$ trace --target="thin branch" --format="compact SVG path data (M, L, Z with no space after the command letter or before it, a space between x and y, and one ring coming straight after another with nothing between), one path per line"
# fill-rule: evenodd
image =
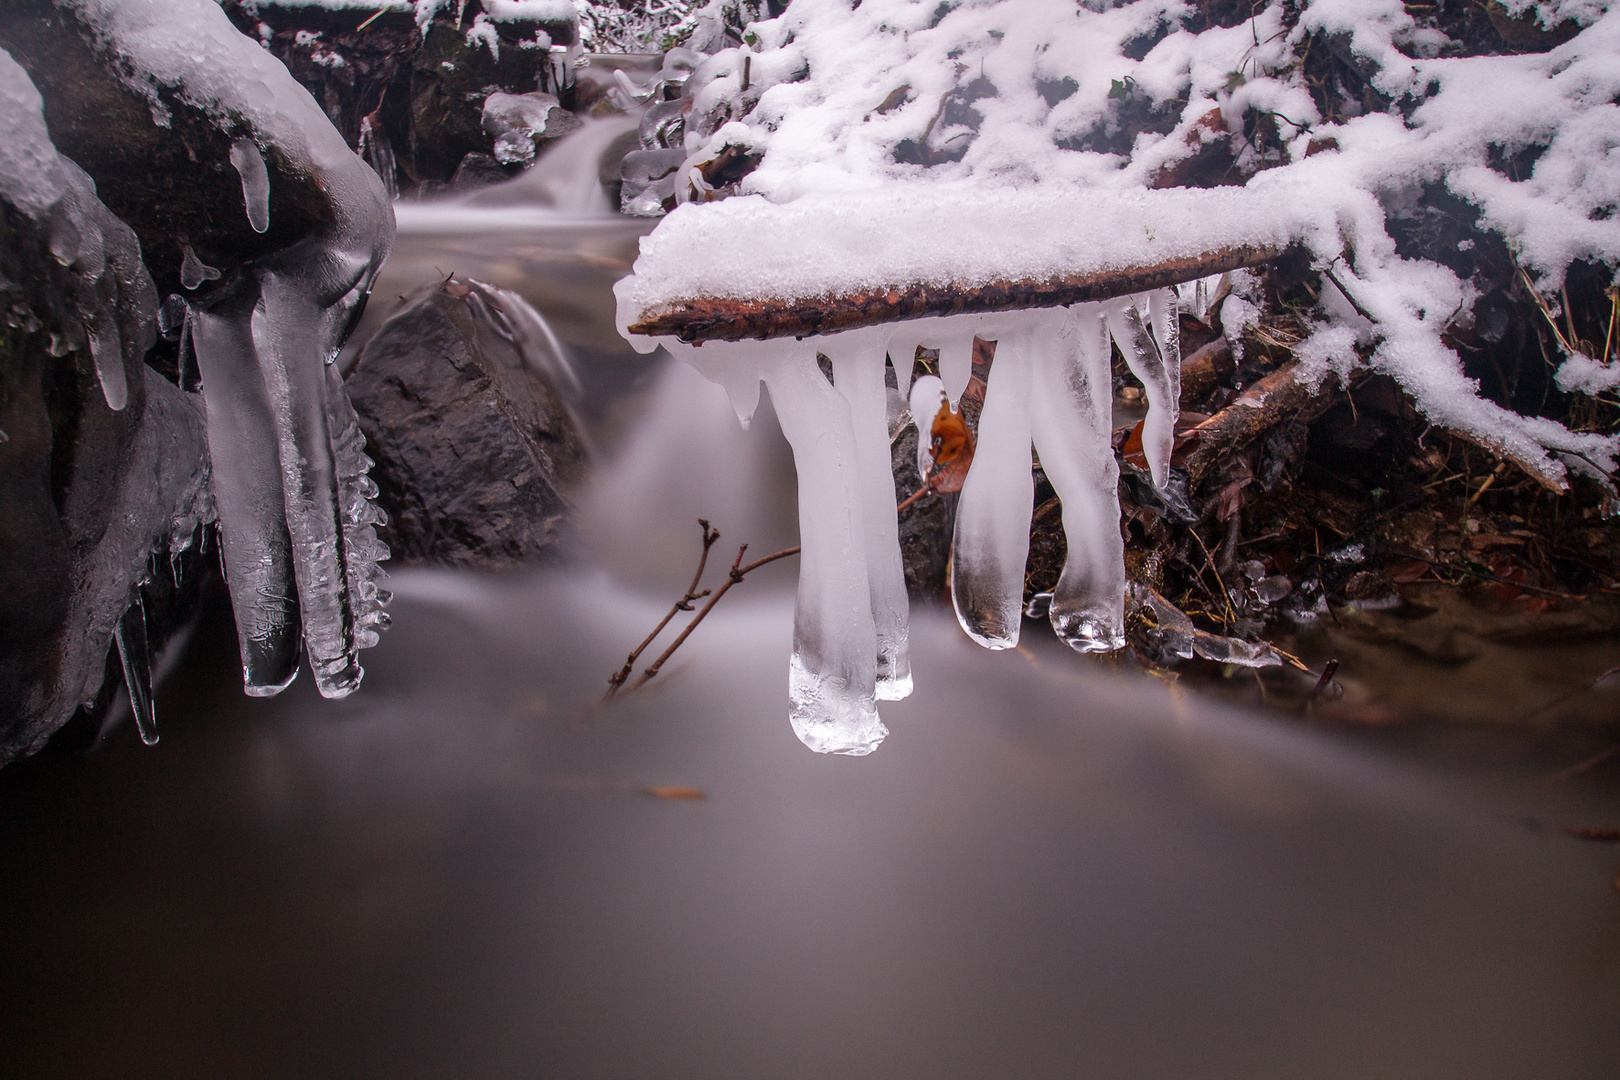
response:
M1376 324L1377 320L1365 309L1347 289L1333 272L1330 266L1323 270L1324 275L1332 283L1351 305L1354 310L1365 319Z
M702 535L703 548L697 568L691 583L684 596L673 605L670 610L648 636L631 652L622 668L609 678L609 686L600 703L604 705L616 695L619 689L629 677L637 660L675 616L679 611L692 611L694 601L708 595L710 590L697 591L712 546L720 537L719 531L712 528L707 520L699 519Z
M801 548L797 546L782 550L743 566L739 566L747 548L746 544L741 547L725 582L715 591L708 601L674 641L638 678L625 693L634 692L658 674L662 667L733 585L742 581L747 574L769 563L800 552Z
M1516 588L1525 591L1544 595L1563 600L1578 601L1586 599L1585 595L1565 593L1512 580L1492 572L1434 560L1409 550L1398 548L1391 548L1393 552L1401 557L1424 563L1441 570L1466 575Z

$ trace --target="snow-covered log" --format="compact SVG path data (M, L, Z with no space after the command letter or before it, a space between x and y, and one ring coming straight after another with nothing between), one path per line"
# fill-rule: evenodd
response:
M1430 420L1509 458L1549 487L1562 488L1571 469L1612 482L1618 441L1511 411L1482 397L1447 338L1472 324L1480 291L1463 272L1397 244L1395 222L1436 188L1462 200L1543 295L1554 295L1573 261L1620 267L1620 14L1597 4L1512 3L1506 13L1557 31L1479 51L1447 36L1444 10L1416 16L1394 0L1329 0L1268 4L1220 26L1211 6L1161 0L1076 5L1070 0L798 0L780 17L751 24L739 45L716 52L689 78L672 212L645 241L633 275L618 286L620 329L643 349L663 342L727 388L743 415L758 392L760 348L722 341L803 336L896 320L890 352L904 381L914 345L938 345L948 391L959 394L967 369L948 359L975 336L1001 340L986 396L981 443L958 512L953 591L964 628L991 648L1015 642L1029 478L1013 474L1033 443L1063 499L1070 561L1051 614L1059 633L1081 649L1114 645L1124 591L1118 555L1106 436L1096 439L1098 344L1109 333L1144 383L1152 407L1143 438L1155 482L1164 484L1174 412L1175 293L1161 289L1195 275L1152 277L1156 266L1229 268L1293 245L1304 250L1322 283L1294 371L1308 390L1367 368L1392 376ZM1620 387L1620 361L1569 345L1557 378L1564 389L1596 392ZM858 519L858 511L822 502L812 515ZM1249 301L1233 296L1224 311L1237 325ZM795 347L802 357L829 349L815 338Z

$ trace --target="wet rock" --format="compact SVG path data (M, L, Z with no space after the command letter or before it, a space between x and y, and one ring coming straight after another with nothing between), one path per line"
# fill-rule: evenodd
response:
M557 548L560 528L571 507L570 492L584 473L585 444L555 377L527 358L519 313L509 311L509 295L453 279L432 290L391 318L365 347L346 383L374 461L372 475L381 491L378 500L391 519L384 536L399 560L466 566L500 566L532 560Z
M467 155L458 167L449 184L449 190L459 193L472 191L504 182L512 177L512 172L488 154L474 153Z
M483 124L483 105L492 92L560 91L548 49L522 47L520 40L505 40L506 29L497 31L500 37L495 48L451 25L437 21L431 24L411 60L409 116L413 166L420 179L448 179L468 152L489 152L492 142ZM561 27L545 28L536 23L534 33L565 33ZM517 27L513 24L495 24L501 27Z
M946 598L947 575L957 494L928 494L899 514L899 533L904 573L908 595L914 601L943 602ZM897 505L913 494L921 484L917 469L917 427L908 424L891 444L891 464L894 475Z
M450 181L466 154L491 150L480 120L483 103L492 91L569 93L567 65L552 53L552 47L574 45L578 31L573 19L534 19L503 11L500 19L491 18L478 0L443 6L422 34L412 9L379 11L371 6L329 7L293 0L223 0L222 6L239 30L260 40L310 92L351 146L359 147L367 120L391 147L390 162L398 161L398 187L409 191L425 181L438 186Z
M34 752L74 715L104 712L117 682L112 635L155 560L167 568L168 558L190 544L200 524L212 516L201 400L178 389L140 362L141 348L131 349L121 365L128 396L121 411L109 408L87 349L65 349L71 321L82 316L66 267L51 255L46 229L0 199L0 481L0 764ZM132 326L151 321L152 287L139 263L117 268L125 287L116 300L119 318ZM96 217L79 219L86 230L93 219L112 238L129 230L95 203ZM150 637L157 641L186 613L178 610L149 620Z

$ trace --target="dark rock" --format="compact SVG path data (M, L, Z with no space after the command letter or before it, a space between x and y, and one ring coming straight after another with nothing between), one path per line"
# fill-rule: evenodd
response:
M450 190L459 193L471 191L501 183L511 178L513 173L488 154L470 153L462 160L449 184Z
M6 316L0 331L0 705L0 764L33 752L76 713L104 709L112 695L107 680L113 631L148 573L154 551L163 560L190 543L199 523L211 515L202 404L142 364L139 356L152 335L135 333L122 367L128 395L124 409L109 409L86 349L61 350L79 313L69 271L50 255L45 228L0 202L0 305ZM116 299L119 320L137 327L156 300L139 263L106 274L128 288ZM81 230L96 223L113 251L130 231L96 203L90 216L80 218ZM161 616L148 627L161 640L167 627Z
M402 175L396 178L401 189L448 182L467 153L490 151L490 139L482 132L481 107L490 92L547 91L568 98L567 75L560 81L548 49L537 46L540 34L557 46L574 44L576 29L571 20L504 19L484 23L495 38L494 49L466 34L483 11L478 0L450 6L437 14L423 35L411 10L377 12L369 7L335 8L274 0L224 0L222 6L239 30L262 41L312 95L351 146L359 147L364 123L369 119L390 145Z
M561 394L524 356L521 335L501 313L502 298L478 286L450 280L392 317L363 349L347 385L375 463L372 474L380 490L378 501L392 519L384 536L398 559L456 565L499 566L535 559L557 548L560 527L570 509L569 493L584 473L584 442Z
M899 514L900 545L908 595L914 601L944 602L946 596L948 567L955 517L956 493L941 494L930 493ZM909 423L891 444L891 463L894 474L897 505L913 494L922 485L917 470L917 428Z
M484 131L483 106L491 92L520 93L537 90L557 92L548 51L537 49L520 49L514 41L499 49L498 57L482 44L470 44L464 32L444 22L431 23L419 49L412 56L410 111L410 136L414 169L421 179L448 179L468 153L490 151L492 138Z

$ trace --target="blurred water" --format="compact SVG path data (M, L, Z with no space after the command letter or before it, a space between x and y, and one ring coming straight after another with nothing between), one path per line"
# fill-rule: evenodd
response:
M275 700L241 696L228 618L217 609L157 702L163 742L148 750L126 726L93 758L32 762L0 772L0 1068L6 1076L665 1077L1613 1077L1620 1068L1620 901L1611 890L1615 851L1523 822L1591 823L1618 809L1605 792L1442 775L1281 719L1224 711L1143 679L1115 680L1038 635L1018 655L977 650L939 609L914 612L915 696L882 708L893 735L872 758L823 758L800 747L785 719L794 564L773 564L734 590L647 691L593 714L606 679L690 577L701 514L724 531L715 562L746 540L758 554L793 540L792 471L768 410L741 433L721 392L686 369L635 356L612 335L610 282L627 268L644 223L543 208L515 214L465 206L407 209L378 301L456 271L518 290L546 314L579 360L603 461L581 502L577 559L550 569L496 576L415 570L395 574L395 627L368 656L364 687L345 702L323 702L305 678Z

